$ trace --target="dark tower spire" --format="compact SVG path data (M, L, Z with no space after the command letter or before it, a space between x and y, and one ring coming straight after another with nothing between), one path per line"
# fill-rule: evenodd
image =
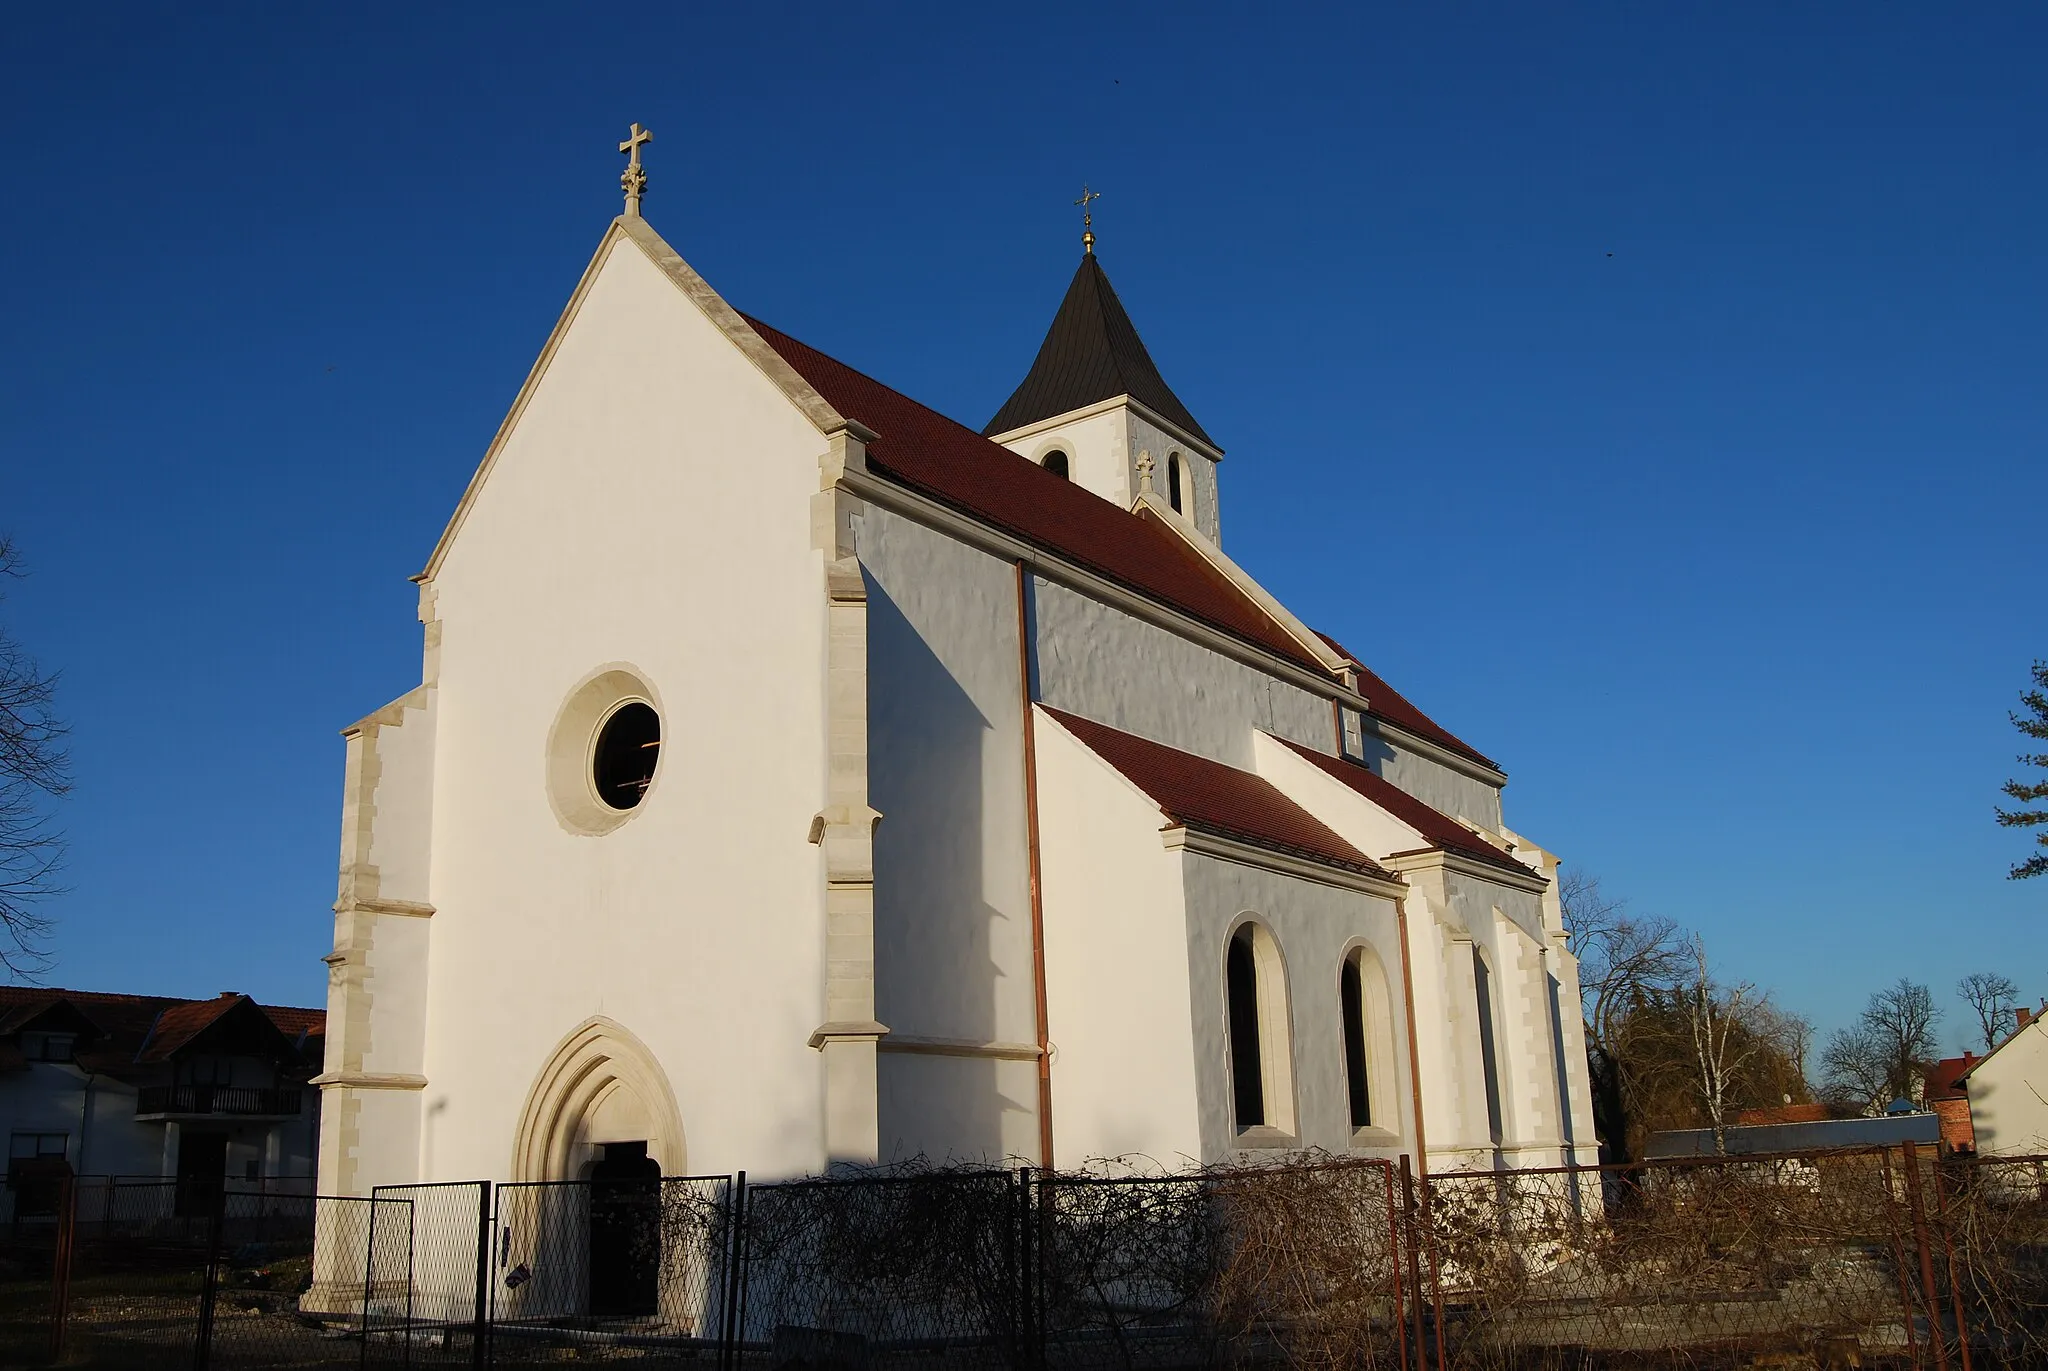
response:
M1027 376L983 431L987 436L1005 433L1125 394L1189 436L1213 447L1213 442L1166 383L1114 291L1095 253L1086 251Z

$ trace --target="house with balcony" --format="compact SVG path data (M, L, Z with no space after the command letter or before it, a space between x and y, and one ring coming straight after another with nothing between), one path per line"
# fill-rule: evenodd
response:
M31 1218L54 1208L63 1175L175 1181L179 1208L199 1212L222 1185L310 1185L317 1151L319 1091L307 1083L318 1072L324 1049L325 1011L264 1005L233 991L205 1001L7 985L0 988L0 1132L8 1142L7 1178L0 1218Z

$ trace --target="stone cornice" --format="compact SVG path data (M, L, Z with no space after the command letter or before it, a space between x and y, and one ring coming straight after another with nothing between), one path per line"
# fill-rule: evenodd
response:
M1403 882L1316 861L1206 831L1178 826L1162 830L1163 845L1170 851L1184 851L1319 884L1393 900L1404 898L1410 892Z
M891 1032L886 1025L873 1020L858 1021L838 1021L822 1024L811 1033L807 1044L814 1049L821 1049L830 1042L847 1041L876 1042Z
M1139 495L1136 504L1182 540L1211 569L1246 596L1335 677L1356 688L1354 667L1346 657L1337 653L1205 535L1189 519L1148 488ZM1369 710L1370 702L1360 692L1359 697Z
M1549 880L1532 871L1517 872L1458 853L1431 848L1410 852L1394 854L1380 859L1382 865L1390 870L1404 874L1413 871L1442 870L1524 892L1540 894L1549 888Z
M1508 776L1499 769L1475 760L1405 728L1381 716L1368 713L1369 724L1378 732L1397 741L1408 750L1466 776L1498 788L1507 785Z
M1078 409L1070 411L990 437L991 441L1004 445L1040 434L1120 408L1129 408L1147 422L1211 461L1220 463L1224 456L1223 450L1212 443L1195 437L1128 394L1119 394Z
M436 912L436 907L429 903L374 897L357 897L345 897L336 901L333 907L336 914L358 912L420 918L431 918Z
M1265 647L1250 642L1014 535L1008 534L946 504L872 473L848 471L841 483L868 502L914 520L1008 562L1023 562L1029 570L1135 617L1246 664L1307 691L1358 708L1366 707L1362 696L1333 677L1324 676Z
M426 1087L428 1080L421 1074L333 1071L313 1077L309 1084L323 1088L373 1089L419 1091Z
M1041 1054L1035 1044L895 1034L893 1033L877 1042L877 1050L884 1053L930 1055L1003 1060L1036 1061Z

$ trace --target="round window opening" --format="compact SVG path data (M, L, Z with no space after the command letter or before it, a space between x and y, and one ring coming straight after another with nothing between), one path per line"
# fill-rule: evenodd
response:
M612 810L631 810L640 803L656 771L661 743L659 715L647 703L631 701L618 708L603 722L598 733L592 759L592 783L600 800Z

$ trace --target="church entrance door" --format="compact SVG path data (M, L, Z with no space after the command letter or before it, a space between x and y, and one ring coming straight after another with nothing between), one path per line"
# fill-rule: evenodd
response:
M646 1141L603 1143L603 1156L593 1167L590 1178L589 1269L590 1312L594 1315L641 1316L657 1313L661 1246L660 1164L648 1156Z

